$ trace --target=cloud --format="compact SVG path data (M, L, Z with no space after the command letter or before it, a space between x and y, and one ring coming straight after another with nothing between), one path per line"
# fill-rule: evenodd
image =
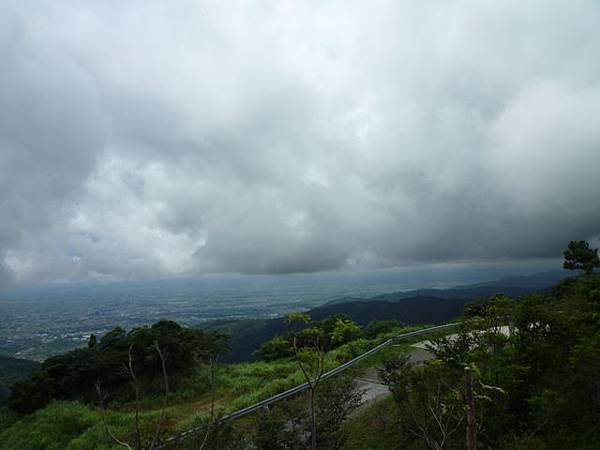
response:
M595 1L557 2L376 2L365 8L364 2L231 2L104 2L100 4L7 2L0 9L0 127L0 280L28 282L93 278L108 279L195 275L210 272L279 273L487 259L513 260L557 256L568 240L599 235L600 205L597 200L600 135L595 120L600 114L599 7Z

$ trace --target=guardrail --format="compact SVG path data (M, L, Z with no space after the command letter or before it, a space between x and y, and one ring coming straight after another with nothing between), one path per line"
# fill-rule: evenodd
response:
M450 328L459 324L457 323L450 323L401 334L387 340L368 351L352 359L343 364L322 374L321 379L327 379L340 373L364 359L401 340L443 329ZM280 393L234 412L220 418L216 423L221 423L238 419L268 406L273 403L286 399L299 393L309 388L309 383L306 382ZM200 425L170 437L152 450L158 450L166 448L168 445L179 442L191 437L205 429L205 425Z

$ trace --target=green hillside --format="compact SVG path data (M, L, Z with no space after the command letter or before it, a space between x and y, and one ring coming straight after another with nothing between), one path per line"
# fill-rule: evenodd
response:
M0 450L154 448L170 436L198 426L196 434L165 446L170 449L302 449L313 448L338 450L421 449L600 449L600 277L592 271L600 262L596 257L581 275L560 281L553 288L515 298L497 294L466 304L453 333L439 331L388 347L342 374L322 381L321 374L410 329L391 321L371 323L362 327L344 314L317 318L299 312L286 316L284 332L259 346L260 361L232 364L221 362L227 346L227 337L219 332L189 329L166 321L128 331L116 329L98 341L91 339L88 347L48 359L34 374L16 384L7 406L0 409ZM310 379L310 387L302 393L234 421L219 423L219 417L296 386ZM362 386L378 384L383 393L361 407ZM425 339L425 358L409 359L416 353L408 345Z
M403 323L412 325L426 323L441 324L461 315L465 304L479 298L485 298L500 293L515 298L532 292L548 290L556 283L566 277L567 271L553 271L518 277L505 277L498 280L443 289L423 289L404 292L395 292L364 299L354 298L341 298L306 312L313 318L321 319L338 314L344 314L361 325L365 325L376 320L397 320ZM224 331L232 336L231 345L232 350L227 356L227 361L232 362L249 361L257 359L255 352L263 342L286 331L282 317L274 319L218 320L202 324L202 328L207 329Z
M302 383L304 379L300 369L293 358L283 358L272 361L217 365L214 391L210 390L207 361L198 360L186 375L177 380L176 387L168 394L167 421L161 435L165 437L175 432L184 430L207 417L214 394L216 408L220 414L234 411ZM120 448L108 438L98 403L91 398L89 386L82 384L72 388L68 395L60 393L46 380L34 375L27 383L33 383L32 389L39 394L46 389L58 396L55 400L34 411L17 415L5 407L3 411L4 421L0 420L0 426L5 428L0 434L0 449L30 448L59 449ZM118 379L113 379L110 388L112 401L107 401L106 422L114 434L125 437L131 437L135 413L135 400L128 391L128 382L125 378L120 387ZM393 335L410 329L397 327L370 339L364 338L355 339L331 348L325 355L324 368L329 369L374 346ZM140 421L143 434L150 434L159 418L162 401L159 384L150 374L139 371L138 376L147 378L141 388L145 392L140 402ZM82 357L80 351L74 351L57 358L51 358L51 364L44 363L42 369L55 371L61 360L73 363L72 356L76 353L82 363L81 367L73 366L69 369L80 372L91 369L89 359ZM23 391L20 396L12 395L11 406L27 410L31 408L29 391ZM63 380L57 380L61 386L71 379L71 375L65 372ZM188 441L180 448L193 448ZM110 348L108 354L114 354L116 348ZM140 330L132 330L131 335L139 334ZM102 345L102 340L95 345ZM24 409L22 403L28 404ZM117 347L123 347L121 342Z
M7 400L10 395L10 386L17 381L28 376L33 371L39 367L39 363L32 361L0 355L0 406Z

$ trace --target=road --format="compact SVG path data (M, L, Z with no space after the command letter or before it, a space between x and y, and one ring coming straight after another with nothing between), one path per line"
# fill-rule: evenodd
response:
M346 362L335 368L324 373L321 377L322 380L335 376L356 364L366 358L386 348L397 344L398 341L409 339L416 336L447 329L455 327L458 323L450 323L404 333L391 338L368 351ZM249 406L232 413L224 416L219 419L220 423L235 420L265 408L272 404L296 395L307 390L310 384L306 382ZM205 425L201 425L176 434L170 437L153 449L158 450L166 448L169 444L187 439L204 430ZM375 378L371 378L367 377L364 382L368 392L367 397L374 399L386 393L383 390L384 386ZM416 349L410 353L411 360L418 362L428 358L426 350L422 349Z
M375 401L390 394L388 387L384 385L378 375L376 368L372 367L367 370L362 376L355 379L357 383L357 390L363 390L364 392L361 401L361 405L355 412L356 415L362 411ZM413 364L417 364L433 357L432 353L422 348L422 343L417 343L409 353L409 362Z
M361 407L357 410L361 411L376 400L389 394L389 389L382 382L379 378L375 368L371 368L361 377L356 378L357 384L357 389L364 390ZM416 364L432 358L433 354L426 349L433 343L429 340L425 340L411 345L412 349L409 354L409 362ZM510 336L510 330L508 326L503 326L495 330L499 333ZM452 341L458 338L458 334L450 334L445 337Z

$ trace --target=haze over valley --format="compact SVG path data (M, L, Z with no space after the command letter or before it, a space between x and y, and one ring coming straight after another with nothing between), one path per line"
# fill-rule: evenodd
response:
M523 264L464 265L451 267L427 268L365 272L258 276L225 276L191 280L167 280L151 282L129 282L88 285L68 284L49 285L0 291L0 354L41 361L47 357L76 347L85 346L91 334L101 336L116 326L128 329L138 326L151 324L160 319L174 320L187 326L200 326L209 320L260 319L279 317L291 311L309 309L343 298L369 298L382 294L428 288L444 288L499 278L507 274L525 275L542 270L555 270L561 266L555 261L537 262Z

